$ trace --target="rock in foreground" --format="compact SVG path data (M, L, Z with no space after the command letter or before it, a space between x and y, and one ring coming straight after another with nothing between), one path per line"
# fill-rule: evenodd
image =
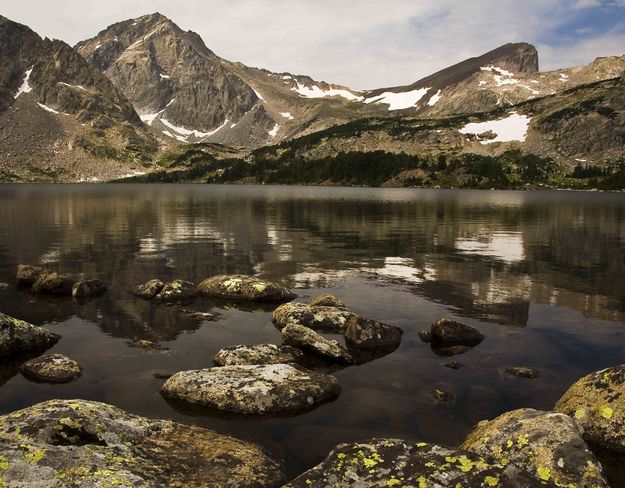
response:
M472 327L448 318L442 318L433 323L431 327L432 347L463 346L475 346L484 340L484 335L476 329Z
M374 349L391 347L398 345L401 341L403 330L398 327L373 320L353 315L348 321L345 333L345 338L349 345L353 347L365 349Z
M273 302L281 302L293 300L296 295L286 288L275 283L252 276L244 275L223 275L209 278L203 281L199 284L197 289L202 295L219 298L248 301Z
M299 349L288 346L279 346L272 344L260 344L251 346L239 345L226 348L219 351L215 356L213 360L217 366L248 365L279 364L284 364L297 362L303 355Z
M337 341L329 340L307 327L297 324L292 323L283 328L281 332L283 343L295 347L305 350L329 360L346 363L351 363L352 359L349 353Z
M76 298L85 298L94 297L103 294L107 289L106 285L101 281L97 279L91 279L93 280L88 280L76 282L73 286L72 291L72 295Z
M340 393L340 387L335 377L284 364L260 365L227 366L201 370L182 371L171 377L162 387L162 392L166 397L199 407L243 414L270 414L291 413L309 409L318 404L335 397Z
M112 486L158 488L166 486L199 488L233 486L242 487L279 486L283 478L281 467L255 445L197 427L139 417L102 403L74 400L68 401L52 400L0 417L0 463L4 485L47 488L67 486L103 488Z
M542 479L549 479L561 486L576 486L602 488L607 488L608 484L603 475L601 466L582 438L579 429L572 418L566 415L529 409L520 409L505 414L491 421L481 422L460 447L484 456L494 457L498 462L508 461Z
M54 383L65 383L70 382L78 378L83 374L79 363L67 357L60 354L53 354L30 360L23 364L20 369L21 373L26 377L35 381Z
M284 304L274 310L272 317L272 322L280 329L291 323L296 323L314 330L318 330L330 332L344 333L348 319L356 315L350 311L326 306L313 306L306 304L293 302Z
M603 448L615 450L625 453L625 364L600 371L591 373L579 380L569 388L555 406L555 411L569 415L577 421L585 440Z
M60 336L44 328L36 326L0 313L0 356L15 354L52 346L60 339Z
M374 439L363 443L343 444L336 447L322 463L304 473L285 486L285 488L333 488L430 487L469 487L528 488L533 487L556 486L549 482L540 480L510 464L504 465L492 462L476 454L423 443L413 445L397 439Z

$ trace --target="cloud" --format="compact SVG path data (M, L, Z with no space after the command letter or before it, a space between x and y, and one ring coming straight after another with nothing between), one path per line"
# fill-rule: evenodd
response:
M183 28L198 32L213 51L228 59L277 71L287 71L360 88L367 88L410 83L437 70L469 57L479 55L507 42L528 41L540 46L544 67L554 68L586 63L601 55L623 53L623 31L615 20L625 7L625 0L488 0L473 1L459 0L282 0L125 0L61 0L45 3L38 0L21 0L3 6L3 15L26 24L43 35L60 38L72 44L94 35L111 23L156 11L165 14Z

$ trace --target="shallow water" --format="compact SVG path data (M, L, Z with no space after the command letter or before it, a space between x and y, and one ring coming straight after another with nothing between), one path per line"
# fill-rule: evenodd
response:
M64 338L50 351L66 354L82 363L84 374L78 381L64 385L37 384L24 379L10 364L0 367L0 412L6 412L52 398L81 398L107 402L138 414L198 424L263 444L274 456L284 459L291 476L318 462L337 443L384 436L457 445L476 422L522 406L549 410L568 386L584 373L625 362L625 197L621 194L223 186L100 185L42 186L0 186L0 280L13 284L16 265L44 263L54 269L102 279L111 289L106 295L82 305L71 300L37 297L13 287L0 293L0 311L59 332ZM152 377L155 372L211 367L213 354L227 345L280 342L279 332L271 325L271 309L243 309L201 299L192 308L218 314L215 322L192 319L172 307L147 303L125 292L131 285L156 277L165 280L181 278L197 282L213 274L255 273L293 288L301 301L324 291L340 297L354 312L400 326L406 330L400 349L376 361L335 372L343 388L338 400L301 415L288 418L251 419L193 415L170 406L158 393L163 381ZM486 333L487 339L473 350L452 358L437 356L416 334L442 315L454 316ZM500 371L507 366L539 367L542 377L532 380L507 377ZM455 393L455 403L437 406L427 396L436 387ZM128 344L133 337L159 341L168 351L147 351ZM464 365L455 371L442 365L452 359Z

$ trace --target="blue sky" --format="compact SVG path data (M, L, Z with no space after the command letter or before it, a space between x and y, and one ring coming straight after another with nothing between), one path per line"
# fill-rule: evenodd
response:
M21 0L17 2L3 2L0 14L28 25L42 35L63 39L71 44L94 35L111 23L157 11L168 16L184 29L198 32L212 50L225 58L268 69L310 75L317 79L344 84L356 88L370 88L410 83L463 59L481 54L508 42L527 41L537 46L541 60L541 69L545 70L590 63L596 56L625 55L625 0L428 0L184 0L58 0L51 2L36 0Z

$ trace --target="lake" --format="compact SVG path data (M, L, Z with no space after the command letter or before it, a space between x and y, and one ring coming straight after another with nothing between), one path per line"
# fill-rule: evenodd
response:
M77 381L59 386L26 381L11 364L0 367L0 411L4 413L53 398L77 398L107 402L136 414L193 423L260 443L273 455L286 461L288 474L295 475L320 461L336 443L390 436L457 446L476 422L522 406L549 410L571 383L588 372L625 362L625 196L619 193L525 192L191 185L0 185L0 281L12 284L0 294L0 311L60 333L64 338L48 352L63 353L81 362L85 374ZM212 367L212 356L221 348L237 344L280 343L280 333L271 323L271 307L245 307L200 299L188 307L216 314L214 320L193 319L176 308L143 301L126 292L131 286L152 278L199 281L214 274L257 274L292 288L302 302L323 291L336 295L358 314L400 326L406 331L399 349L372 362L335 371L343 391L335 401L298 416L258 419L193 414L173 408L158 392L164 380L153 377L155 373ZM14 288L16 266L20 264L45 264L56 270L102 279L109 287L107 294L82 305L68 298L39 297ZM484 342L462 355L441 357L418 338L418 332L446 314L475 327L486 335ZM510 366L538 367L542 376L532 380L507 376L502 370ZM132 346L132 339L156 340L167 351L146 350ZM428 396L436 387L454 394L452 402L437 403ZM463 364L459 370L443 366L451 360Z

